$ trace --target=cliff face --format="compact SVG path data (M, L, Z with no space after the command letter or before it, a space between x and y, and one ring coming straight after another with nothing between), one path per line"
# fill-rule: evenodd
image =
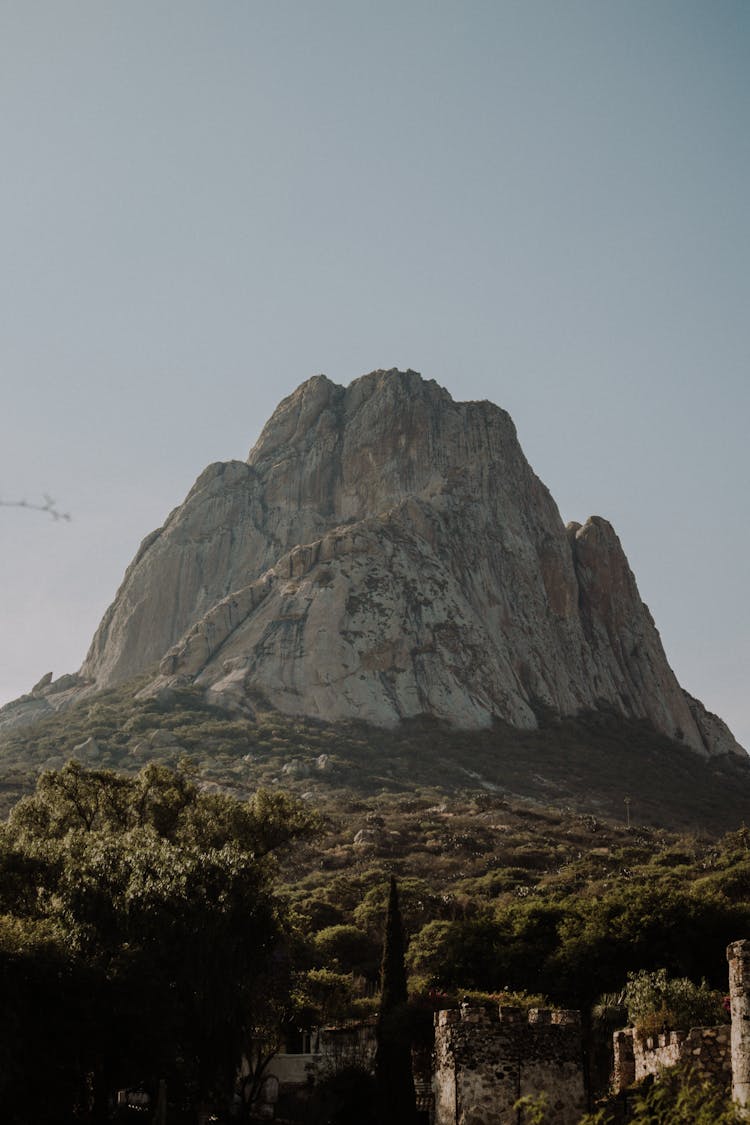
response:
M161 529L144 540L96 634L79 676L78 691L109 687L154 668L153 688L195 681L217 702L247 709L258 691L283 712L333 719L354 717L385 725L426 712L466 727L487 726L496 715L520 727L534 727L540 706L564 716L605 706L628 716L648 718L661 731L703 754L741 751L725 726L679 688L613 528L599 517L564 528L555 504L524 458L510 416L489 402L455 403L444 389L412 372L376 371L342 388L321 375L307 381L279 405L246 461L211 465ZM37 701L55 705L55 684L37 690Z

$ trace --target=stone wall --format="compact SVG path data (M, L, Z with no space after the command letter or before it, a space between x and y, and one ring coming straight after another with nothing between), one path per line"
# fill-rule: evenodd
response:
M527 1014L516 1008L484 1008L463 1004L459 1010L440 1011L435 1018L435 1067L434 1071L435 1125L517 1125L524 1118L513 1108L520 1097L546 1095L549 1118L557 1125L575 1125L585 1108L580 1021L578 1012L535 1009Z
M714 1027L708 1027L691 1029L682 1046L682 1059L695 1069L703 1080L710 1081L730 1088L732 1076L731 1039L731 1028L728 1024Z
M743 939L730 944L727 950L732 1028L731 1046L732 1052L732 1096L736 1103L745 1110L745 1116L750 1118L750 941Z
M731 1042L731 1029L729 1025L694 1028L687 1032L677 1030L664 1033L654 1038L641 1038L630 1028L616 1032L613 1037L614 1053L613 1086L615 1092L619 1092L651 1075L655 1076L663 1069L683 1064L695 1070L703 1080L708 1080L729 1088L732 1077Z

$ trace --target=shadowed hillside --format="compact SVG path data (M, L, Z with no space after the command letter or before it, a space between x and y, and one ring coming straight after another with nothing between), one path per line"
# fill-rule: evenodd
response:
M149 760L174 764L187 755L193 762L201 782L245 795L262 785L277 785L309 796L322 808L338 809L350 798L425 794L431 797L471 794L511 798L625 821L627 797L633 825L719 833L739 827L744 822L750 796L750 762L731 754L705 761L655 731L647 723L598 712L574 719L544 721L537 731L521 731L501 723L482 731L462 731L430 719L408 721L392 731L357 723L330 724L285 716L257 702L255 719L238 718L206 703L200 690L189 688L169 692L164 699L134 699L135 683L80 702L64 714L47 718L30 727L5 733L0 740L3 810L30 787L41 769L58 768L73 756L89 767L134 772Z

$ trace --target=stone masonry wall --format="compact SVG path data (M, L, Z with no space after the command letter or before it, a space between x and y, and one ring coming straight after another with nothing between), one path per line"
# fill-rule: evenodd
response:
M616 1032L613 1037L614 1059L612 1086L616 1093L664 1068L682 1063L696 1069L701 1077L726 1087L731 1084L732 1098L750 1121L750 940L742 939L730 944L727 949L731 1019L731 1026L693 1028L688 1033L673 1031L652 1039L640 1040L631 1028Z
M732 1028L732 1067L733 1071L732 1090L732 1097L745 1112L745 1117L750 1117L750 940L742 939L729 945L727 952L729 967L729 981Z
M729 1088L732 1076L731 1045L731 1030L728 1024L714 1027L693 1028L687 1033L678 1030L665 1033L655 1038L640 1039L631 1027L617 1032L613 1036L614 1054L613 1089L618 1092L650 1075L657 1075L661 1070L681 1064L687 1065L696 1070L702 1079L708 1080Z
M436 1013L434 1086L435 1100L435 1125L517 1125L524 1118L512 1107L524 1095L546 1095L550 1119L557 1125L575 1125L585 1108L580 1021L578 1012L535 1009L526 1015L520 1009L504 1007L494 1009L464 1005L459 1009Z
M732 1079L731 1030L729 1024L720 1026L691 1029L682 1046L682 1059L690 1064L698 1073L702 1079L730 1088Z

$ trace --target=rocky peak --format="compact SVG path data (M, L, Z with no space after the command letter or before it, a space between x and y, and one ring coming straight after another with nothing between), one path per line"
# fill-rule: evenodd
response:
M498 717L519 727L535 727L540 713L566 715L601 708L646 720L700 754L742 752L725 726L681 690L666 660L656 629L613 528L599 516L564 528L553 499L526 462L509 415L489 402L454 402L447 391L413 371L377 370L344 387L315 375L279 404L245 462L210 465L162 528L145 538L95 636L78 678L65 695L104 688L151 671L153 692L182 682L201 685L213 701L246 712L259 692L281 711L333 720L358 718L387 726L424 712L466 727L488 726ZM38 684L33 706L56 705L55 683Z
M287 507L309 506L342 520L355 519L396 504L408 496L437 496L450 481L455 490L461 480L471 492L478 483L486 493L486 475L480 470L489 463L523 462L512 422L506 413L490 403L455 403L447 391L413 371L379 370L357 379L344 389L320 375L305 382L278 406L249 455L248 462L265 480L268 502Z

